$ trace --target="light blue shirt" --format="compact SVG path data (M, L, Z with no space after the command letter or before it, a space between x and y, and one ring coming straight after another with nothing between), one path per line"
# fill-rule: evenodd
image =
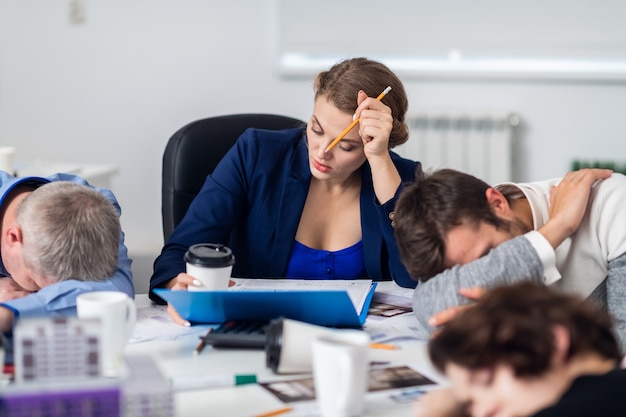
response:
M128 252L124 242L124 232L120 235L117 270L114 276L101 282L88 282L76 280L68 280L59 282L43 288L37 292L22 298L1 302L0 306L6 307L12 310L16 317L59 316L76 315L76 297L85 292L106 290L121 291L134 298L134 287L132 279L131 265L132 261L128 256ZM46 178L38 177L26 177L16 178L3 171L0 171L0 205L2 205L6 196L16 185L25 183L39 185L57 181L67 181L90 186L99 192L112 202L120 215L121 209L115 197L111 191L91 186L82 178L67 174L55 174ZM0 280L9 275L4 265L0 259Z

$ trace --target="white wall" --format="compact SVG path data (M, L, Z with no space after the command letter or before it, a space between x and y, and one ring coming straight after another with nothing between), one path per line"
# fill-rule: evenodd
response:
M158 253L162 244L160 209L161 157L167 140L181 125L196 119L219 114L245 112L269 112L307 119L312 105L312 79L284 79L277 74L274 0L88 0L85 24L69 25L67 0L0 0L0 145L16 145L19 159L115 163L121 169L112 186L123 208L122 221L131 255L150 260ZM529 180L560 175L570 167L572 159L608 159L626 163L626 125L623 121L623 107L626 102L626 83L603 83L484 81L428 81L404 78L412 107L508 108L521 116L517 180ZM137 280L148 280L148 269L136 270Z

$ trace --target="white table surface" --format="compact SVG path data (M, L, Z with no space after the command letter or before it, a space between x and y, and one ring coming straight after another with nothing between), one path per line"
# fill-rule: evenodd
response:
M200 355L193 355L200 337L209 326L194 326L190 329L180 328L172 323L164 322L162 335L170 331L181 333L175 336L175 340L136 340L147 337L137 332L144 332L149 320L145 316L155 313L163 314L163 307L152 305L146 294L136 296L136 304L138 308L138 320L135 333L137 337L128 344L126 350L126 355L145 354L152 354L160 365L165 377L172 378L210 374L223 375L246 374L255 373L259 382L263 382L310 377L310 374L292 375L275 375L265 364L265 354L264 350L228 349L217 349L207 346ZM257 383L235 387L202 389L191 391L176 392L174 396L176 416L184 417L207 416L256 416L284 406L279 400ZM434 380L441 382L446 382L433 369L428 360L424 342L415 342L395 350L371 349L371 361L389 362L390 365L408 365ZM366 398L366 412L363 416L371 417L380 416L411 416L411 403L390 406L378 400L381 395L388 396L390 391L380 391L376 393L369 393ZM293 411L280 415L285 417L296 416L315 416L317 412L304 412L296 406ZM391 288L396 284L387 282L378 284L377 291ZM315 409L315 403L309 403L308 409Z

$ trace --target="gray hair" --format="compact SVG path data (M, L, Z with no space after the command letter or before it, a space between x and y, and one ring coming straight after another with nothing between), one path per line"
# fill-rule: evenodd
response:
M59 181L46 184L38 188L22 200L17 208L16 219L22 231L24 264L40 275L50 277L56 281L75 279L85 281L98 281L111 277L115 272L118 259L118 249L121 230L118 211L111 201L94 189L87 186L65 181Z

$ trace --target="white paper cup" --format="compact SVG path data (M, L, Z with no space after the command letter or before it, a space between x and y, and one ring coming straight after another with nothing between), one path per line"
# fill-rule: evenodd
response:
M186 272L197 280L202 285L198 286L189 286L188 291L208 291L223 290L228 288L230 278L232 271L232 266L217 268L201 267L187 263L186 266Z
M367 391L368 381L369 353L370 336L363 331L355 330L344 330L336 333L320 335L313 341L313 371L316 396L320 412L323 417L352 417L359 416L363 413L365 406L365 395Z
M102 374L106 376L119 376L121 371L124 358L124 348L132 335L136 320L136 308L133 300L123 292L113 291L96 291L79 295L76 300L77 314L80 319L99 319L101 323L101 336L100 340L101 350L100 361Z
M203 243L191 246L186 253L184 259L186 262L186 273L194 277L201 284L187 287L189 291L207 291L224 290L228 288L233 266L235 262L234 256L229 248L220 244Z
M5 171L14 176L15 170L14 165L15 147L6 147L2 146L4 147L0 147L0 170Z

